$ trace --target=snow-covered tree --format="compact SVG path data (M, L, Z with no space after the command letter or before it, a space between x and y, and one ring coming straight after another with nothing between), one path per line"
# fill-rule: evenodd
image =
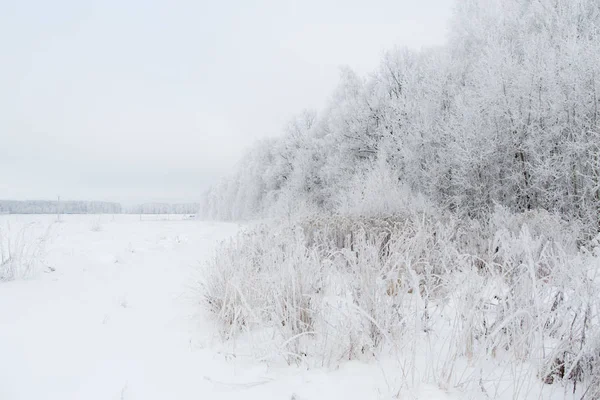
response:
M210 190L205 205L205 215L216 218L231 219L271 215L304 203L322 210L335 211L339 204L339 195L355 185L355 180L383 159L406 188L426 196L439 207L470 217L485 217L498 203L516 212L541 208L584 223L592 234L600 228L600 104L600 3L595 0L469 0L456 3L447 46L417 51L398 48L387 52L376 70L364 79L346 67L328 105L318 113L303 113L291 121L280 137L257 145L241 163L238 172Z

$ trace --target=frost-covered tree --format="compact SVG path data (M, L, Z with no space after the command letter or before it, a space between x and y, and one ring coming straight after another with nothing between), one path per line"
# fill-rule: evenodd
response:
M364 79L347 68L342 69L340 81L327 106L318 113L304 113L290 122L280 137L255 146L241 163L238 172L210 190L204 208L204 216L224 219L247 218L289 212L301 204L327 211L337 211L340 195L356 185L356 181L381 160L404 187L427 196L437 206L463 216L478 217L487 215L496 203L516 212L541 208L584 223L590 232L598 231L600 224L600 104L600 2L593 0L469 0L457 2L446 46L419 51L395 49L385 54L378 68Z

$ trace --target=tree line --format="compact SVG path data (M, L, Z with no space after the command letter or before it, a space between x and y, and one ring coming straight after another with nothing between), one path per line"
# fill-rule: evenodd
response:
M596 0L471 0L458 2L450 22L447 45L418 51L401 48L393 49L384 55L378 68L365 78L346 68L342 69L339 83L326 107L318 111L304 111L290 122L279 137L258 142L242 159L236 173L224 179L205 193L202 208L203 217L227 220L271 216L303 209L321 211L340 211L350 200L365 199L375 190L383 196L395 186L424 197L434 206L468 218L487 216L497 203L515 212L543 209L582 223L592 233L600 228L600 3Z
M22 201L0 200L0 214L110 214L197 214L200 205L196 203L181 203L177 204L163 203L148 203L131 206L124 206L119 203L98 201L47 201L43 200L27 201Z

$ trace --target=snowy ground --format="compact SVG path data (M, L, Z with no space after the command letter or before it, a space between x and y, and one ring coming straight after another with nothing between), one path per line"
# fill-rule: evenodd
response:
M52 224L56 216L0 216L0 224L15 232L25 223L35 223L39 232L52 223L46 247L44 262L46 267L31 279L0 283L0 400L33 399L104 399L287 399L306 400L329 399L390 399L398 392L399 382L395 371L375 364L349 363L337 370L305 370L295 367L271 366L223 353L211 322L199 305L198 281L201 261L212 254L215 244L238 231L237 225L186 220L179 216L162 217L106 216L64 216L62 222ZM415 397L426 399L442 399L450 397L437 388L423 386Z

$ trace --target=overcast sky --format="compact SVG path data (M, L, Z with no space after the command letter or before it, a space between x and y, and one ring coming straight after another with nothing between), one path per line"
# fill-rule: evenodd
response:
M206 186L231 170L245 148L258 138L277 135L287 120L304 108L321 108L338 81L339 66L346 65L363 75L375 69L384 50L397 45L415 48L445 43L446 24L451 12L453 0L296 0L179 1L121 0L1 0L0 5L0 198L9 199L93 199L118 201L126 203L150 201L196 201Z

